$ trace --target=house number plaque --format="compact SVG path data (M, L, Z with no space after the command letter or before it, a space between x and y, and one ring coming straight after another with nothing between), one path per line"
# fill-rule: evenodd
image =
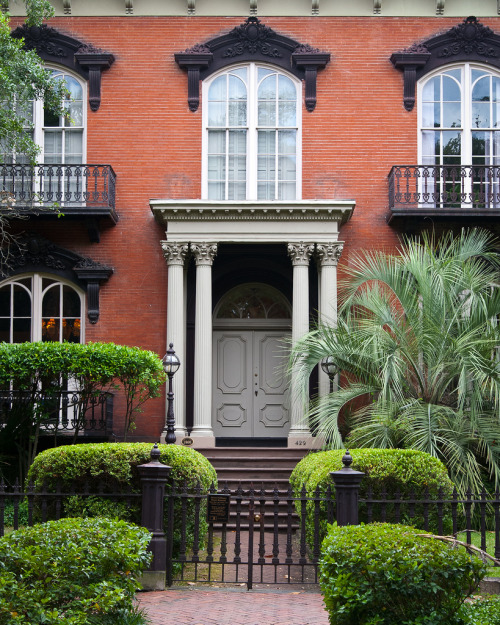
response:
M208 494L207 519L209 523L227 523L229 519L229 511L230 495L226 494Z

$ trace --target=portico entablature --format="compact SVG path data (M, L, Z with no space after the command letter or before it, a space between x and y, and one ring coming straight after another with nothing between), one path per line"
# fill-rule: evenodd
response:
M349 220L355 207L355 200L248 201L162 200L153 198L149 204L155 218L166 230L167 240L172 241L183 241L200 242L211 240L221 243L287 243L311 240L317 243L326 243L337 240L340 226Z

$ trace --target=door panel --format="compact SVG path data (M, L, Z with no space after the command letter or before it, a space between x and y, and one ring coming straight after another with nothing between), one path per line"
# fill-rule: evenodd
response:
M213 397L214 433L216 437L285 437L289 429L289 415L285 368L288 355L283 345L284 331L242 330L244 331L214 331L214 353L213 368L215 385Z

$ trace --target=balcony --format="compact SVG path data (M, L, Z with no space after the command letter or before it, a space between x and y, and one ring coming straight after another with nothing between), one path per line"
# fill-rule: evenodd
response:
M115 191L116 175L110 165L74 164L38 164L34 165L20 164L0 164L0 199L3 205L14 210L21 215L35 215L52 217L62 213L66 217L77 217L93 221L92 229L96 227L96 218L104 217L110 219L114 225L118 219L115 209ZM91 221L88 221L89 235L92 241L98 240L99 234L90 230Z
M500 217L500 166L460 165L403 165L393 166L389 175L389 208L391 212L389 222L397 217L416 216L447 217Z

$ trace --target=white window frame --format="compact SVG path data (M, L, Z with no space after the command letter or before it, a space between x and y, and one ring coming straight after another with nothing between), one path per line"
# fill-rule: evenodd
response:
M47 273L42 273L36 272L16 275L0 282L0 288L14 283L18 283L28 278L32 279L31 300L31 342L42 341L42 303L44 294L50 288L54 288L53 284L43 289L43 278L48 279L53 281L59 285L68 286L74 290L79 295L80 301L80 344L85 343L85 308L86 304L84 291L73 283L58 276ZM13 298L11 298L11 305L10 318L13 319ZM62 320L62 298L60 301L60 317ZM12 324L11 326L11 337L12 335ZM24 289L26 286L21 285Z
M45 69L69 76L76 80L80 85L82 89L82 155L81 164L86 164L87 140L87 83L78 75L64 67L53 65L46 65ZM45 163L44 153L45 155L44 110L44 104L43 100L35 100L33 103L33 138L35 143L40 146L41 150L37 156L37 163ZM60 127L63 131L64 138L64 130L74 128L71 126Z
M208 103L208 93L211 83L221 76L237 69L248 68L247 101L247 135L246 200L257 201L257 142L258 138L257 107L258 68L264 68L290 78L295 87L296 95L296 192L294 200L302 200L302 83L294 76L275 66L262 63L251 62L227 67L211 76L202 83L202 121L203 125L202 138L202 199L208 199Z

